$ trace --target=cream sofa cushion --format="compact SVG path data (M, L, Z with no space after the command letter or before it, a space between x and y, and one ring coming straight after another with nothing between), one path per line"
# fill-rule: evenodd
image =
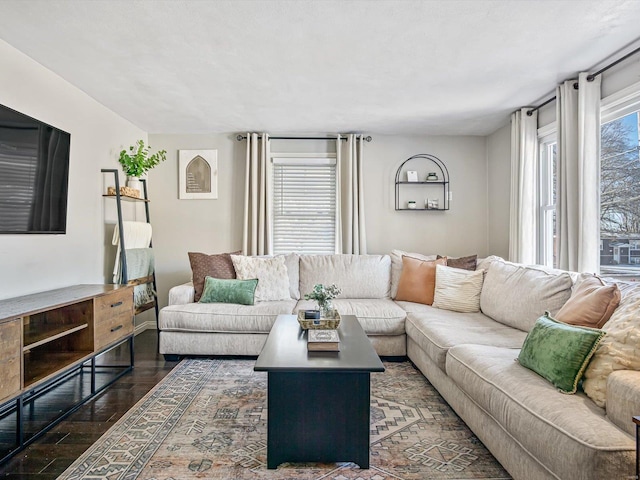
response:
M585 392L598 406L605 407L607 397L607 377L616 370L640 370L640 357L639 353L640 343L640 285L621 287L622 297L621 302L609 320L602 329L607 332L595 353L584 375L583 386Z
M334 308L342 315L355 315L367 335L401 335L405 333L405 322L406 312L390 299L337 299L332 301ZM316 308L316 302L309 300L300 300L295 308L295 311L312 309Z
M446 362L446 373L476 404L490 415L533 456L549 469L555 478L568 479L588 478L609 479L627 478L632 473L628 470L635 452L635 443L632 437L617 427L606 418L604 410L597 407L582 393L567 395L558 392L555 387L538 375L514 362L520 350L493 346L475 345L460 345L449 349Z
M532 328L538 318L548 311L553 315L563 306L570 296L573 282L571 276L566 273L551 273L535 267L516 264L499 259L495 259L490 262L485 276L480 299L480 307L484 314L499 322L527 332ZM485 264L484 260L481 265Z
M479 312L473 313L460 313L419 304L412 304L408 302L397 302L400 306L409 310L405 326L408 337L415 341L444 372L447 351L455 345L471 343L476 344L496 345L519 348L526 337L526 333L514 328L496 322Z
M193 303L184 305L175 305L164 307L160 312L159 321L159 328L163 331L235 333L269 333L276 318L279 314L292 314L296 304L295 300L289 299L283 301L263 302L250 306L235 304L212 303L208 304Z
M300 260L300 292L302 297L313 290L314 284L336 284L342 291L340 298L355 298L359 299L376 298L389 298L390 290L390 267L391 263L389 255L339 255L301 255Z
M609 419L619 427L631 435L635 435L635 424L631 420L633 416L637 416L640 411L640 371L628 370L618 370L610 374L607 379L607 391L606 414Z

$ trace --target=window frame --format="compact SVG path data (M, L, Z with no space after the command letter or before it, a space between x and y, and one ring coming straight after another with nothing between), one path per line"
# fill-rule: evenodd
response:
M554 123L538 129L538 141L539 145L538 164L538 179L537 192L538 214L538 245L537 260L539 264L551 267L554 267L553 231L549 232L549 227L553 230L553 214L555 213L557 205L553 201L553 175L558 173L554 171L550 153L552 146L557 144L557 135L555 121Z
M337 253L338 232L337 225L337 219L339 219L339 201L340 195L338 181L338 170L337 153L276 153L272 152L270 156L270 171L269 180L271 183L271 190L272 194L270 199L272 212L271 217L271 231L273 235L274 254L290 253L292 252L276 252L275 241L276 232L275 225L276 218L275 197L275 166L279 164L282 165L307 165L311 166L316 165L333 165L335 168L334 185L335 199L335 217L333 234L334 236L334 251L331 253ZM314 252L295 251L300 254L312 253Z

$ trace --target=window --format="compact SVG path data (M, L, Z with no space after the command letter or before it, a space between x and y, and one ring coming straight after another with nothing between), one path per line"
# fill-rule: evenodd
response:
M639 118L637 110L610 118L601 125L601 178L600 233L603 246L600 252L600 268L601 274L623 279L636 280L640 279L640 270L638 266L637 247L640 240L640 159L638 149Z
M549 134L541 138L540 145L540 174L539 197L540 201L539 222L539 263L551 267L557 267L556 218L556 165L557 143L554 135Z
M636 84L602 100L601 159L600 250L600 273L607 276L629 280L640 280L640 191L640 160L639 151L640 109L640 84ZM557 266L556 217L556 146L555 123L538 129L540 145L540 168L539 197L540 201L539 230L539 263L549 266Z
M312 254L335 254L336 234L336 158L288 158L273 158L273 248L274 254L294 252Z

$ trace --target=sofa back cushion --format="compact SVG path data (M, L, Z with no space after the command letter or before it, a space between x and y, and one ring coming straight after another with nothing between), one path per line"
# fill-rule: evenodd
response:
M537 319L547 311L554 315L565 303L569 299L573 282L571 276L567 273L550 273L534 266L516 264L499 259L495 259L489 263L480 297L480 306L483 313L499 322L527 332L531 330Z
M391 261L389 255L338 255L300 255L300 292L302 296L312 291L315 284L336 284L342 291L340 298L390 298L390 281Z

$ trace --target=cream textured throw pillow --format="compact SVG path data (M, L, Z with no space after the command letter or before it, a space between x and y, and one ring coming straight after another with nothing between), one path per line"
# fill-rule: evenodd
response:
M640 345L640 293L640 285L628 290L621 287L623 296L620 304L606 324L601 328L608 333L602 340L589 365L584 375L583 386L584 391L599 407L605 407L606 398L607 377L615 370L640 370L640 355L638 355L638 349Z
M237 278L243 280L254 279L258 279L258 284L254 296L256 302L261 301L271 301L286 300L291 298L289 287L289 279L284 256L278 256L270 258L260 258L237 255L231 255Z
M436 265L436 274L434 298L433 306L442 309L466 313L476 312L480 311L480 294L482 289L484 274L483 270L470 271L441 265Z

